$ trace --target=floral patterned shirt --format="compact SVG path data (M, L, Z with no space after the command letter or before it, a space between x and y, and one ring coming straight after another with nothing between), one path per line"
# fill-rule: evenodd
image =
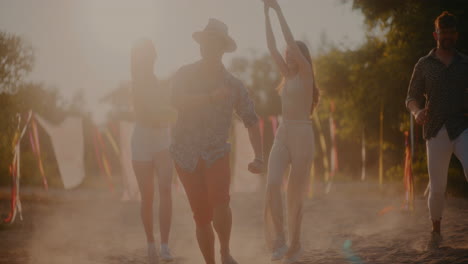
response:
M178 113L178 118L172 130L172 144L170 148L171 153L176 164L185 170L193 173L201 157L210 166L213 162L222 157L230 151L230 145L227 141L229 136L233 113L237 114L242 120L245 126L249 127L257 123L258 118L254 108L254 104L242 82L224 69L223 73L224 75L223 81L218 83L211 83L202 79L198 73L200 69L200 62L184 66L174 75L172 82L172 101L174 102L179 95L207 95L211 93L221 85L225 85L230 92L224 101L211 102L204 105L187 107L181 106L177 107Z

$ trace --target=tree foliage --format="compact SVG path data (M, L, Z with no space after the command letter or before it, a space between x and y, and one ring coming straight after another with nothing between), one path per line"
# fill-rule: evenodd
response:
M336 115L339 125L339 135L342 140L355 142L354 147L346 150L358 153L359 149L360 136L364 130L371 153L376 153L376 148L379 143L379 115L382 108L384 115L384 138L385 156L384 163L387 168L402 165L404 149L404 140L402 131L409 129L409 114L404 105L407 89L413 68L418 59L428 53L436 44L432 36L435 18L446 10L458 16L458 30L460 34L458 49L465 54L468 52L468 2L457 0L378 0L353 0L353 8L362 12L365 18L367 29L367 39L358 49L348 50L333 47L329 47L315 59L318 82L328 100L334 100L338 106ZM419 144L425 144L419 139Z

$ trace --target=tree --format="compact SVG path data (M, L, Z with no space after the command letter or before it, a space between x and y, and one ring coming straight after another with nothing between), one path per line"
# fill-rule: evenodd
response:
M32 48L26 45L22 39L16 35L0 32L0 93L14 93L16 92L24 77L32 70L33 60L33 55Z
M23 121L21 125L24 125L25 115L30 109L52 122L59 123L65 118L66 111L56 104L60 101L60 96L57 89L45 88L43 84L25 82L24 79L32 69L34 60L32 48L24 43L22 39L14 35L0 32L0 136L0 175L8 175L13 155L13 151L12 140L18 125L16 116L18 113L23 115ZM24 166L22 174L27 175L34 168L38 168L31 153L25 153L22 156ZM4 185L8 184L10 179L7 177L0 177L0 185ZM49 165L45 163L45 168Z
M428 53L436 45L432 35L434 28L433 23L436 17L446 10L455 14L459 20L458 30L460 34L458 48L464 53L468 52L468 2L457 0L353 0L353 8L361 11L365 18L367 26L367 41L355 50L345 50L334 47L326 49L315 60L318 83L327 99L334 100L337 106L337 110L335 116L339 125L339 137L350 146L347 150L359 154L360 136L365 130L367 144L371 147L371 151L375 151L379 141L379 113L382 106L384 114L384 143L387 168L401 165L404 151L404 141L402 131L408 129L410 116L404 105L408 84L414 66L418 59ZM358 171L360 164L356 164L353 169ZM418 171L427 176L425 171ZM417 166L421 169L426 166ZM367 157L376 156L371 154Z
M6 175L8 172L8 166L12 156L12 137L16 120L15 117L17 106L12 94L16 92L21 84L25 75L31 71L33 62L33 58L32 49L26 46L22 40L17 36L10 34L0 32L0 117L0 175Z

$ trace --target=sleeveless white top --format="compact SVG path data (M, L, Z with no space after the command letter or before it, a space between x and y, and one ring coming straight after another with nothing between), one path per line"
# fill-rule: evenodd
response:
M294 78L287 79L285 84L281 92L282 102L282 116L285 121L310 121L310 112L312 104L313 98L313 91L307 87L305 87L303 82L298 73Z

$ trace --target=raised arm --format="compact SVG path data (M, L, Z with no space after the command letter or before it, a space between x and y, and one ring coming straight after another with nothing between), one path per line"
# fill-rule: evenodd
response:
M276 11L282 31L284 37L287 44L290 49L292 57L293 55L298 62L301 71L305 70L310 72L311 68L309 63L302 53L296 42L290 29L288 25L281 9L277 1L278 0L264 0L266 6L267 4Z
M277 48L275 39L271 24L271 22L269 14L269 10L270 6L265 1L264 3L265 23L266 27L266 31L267 45L271 55L273 59L278 67L280 71L283 76L288 76L289 72L288 68L283 58Z

